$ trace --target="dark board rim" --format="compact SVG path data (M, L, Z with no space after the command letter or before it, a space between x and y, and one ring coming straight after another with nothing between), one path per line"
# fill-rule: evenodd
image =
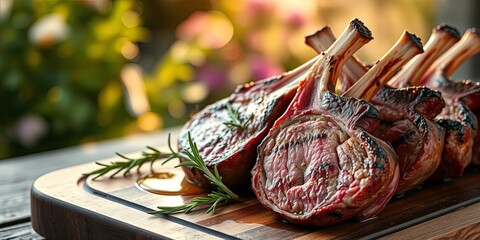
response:
M151 216L155 216L184 226L193 229L197 230L210 235L224 239L240 240L240 238L206 227L171 215L163 214L154 214ZM104 192L94 188L87 183L86 178L83 182L83 188L86 192L113 202L118 203L123 205L143 212L148 214L150 212L155 211L155 210L133 202L126 200Z
M64 226L59 225L55 226L43 220L51 218L48 216L57 216L60 214L65 214L61 211L76 213L87 221L98 223L104 223L106 227L105 229L123 229L128 232L139 233L152 239L172 239L132 225L109 217L99 213L83 208L46 194L36 188L35 183L40 177L35 180L30 189L31 209L31 224L33 229L40 235L49 239L56 239L59 237L50 235L48 229L54 228L54 231L61 236L68 236L68 233ZM86 232L90 229L85 228L76 230ZM44 206L51 206L55 204L55 208Z

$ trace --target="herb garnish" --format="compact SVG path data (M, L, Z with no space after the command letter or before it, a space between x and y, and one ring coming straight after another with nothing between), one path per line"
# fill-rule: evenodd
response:
M253 118L253 114L250 114L250 115L247 119L242 121L240 118L239 109L238 107L236 110L235 110L230 103L227 103L226 106L228 115L230 118L230 120L223 123L224 124L228 126L230 128L236 127L242 129L246 128L246 127L252 119Z
M94 162L98 165L102 167L89 173L83 174L90 177L90 175L94 176L93 181L113 170L117 170L109 176L112 178L122 171L124 171L123 176L125 177L130 175L130 170L137 167L137 172L141 166L147 162L150 162L151 168L155 160L161 159L165 159L162 165L174 158L177 158L170 153L163 153L156 149L152 147L147 146L147 149L153 152L142 152L142 157L138 158L130 158L118 153L115 154L128 161L119 161L111 162L107 164L99 162ZM169 143L170 145L170 138Z
M234 193L221 181L222 177L220 176L216 165L215 164L213 174L206 165L203 159L200 155L196 144L192 139L190 133L188 133L189 149L185 150L182 152L175 152L171 146L170 135L168 137L168 146L170 150L170 153L164 153L152 147L146 147L152 152L142 152L142 157L136 159L127 157L117 153L117 155L128 161L118 161L107 164L96 162L96 164L102 166L101 168L83 175L93 175L95 179L113 170L117 170L109 177L113 177L124 169L124 176L130 175L130 170L137 167L137 171L145 162L149 162L152 167L154 160L163 159L162 165L175 158L180 158L185 160L174 167L186 166L196 168L202 171L206 177L216 189L205 197L196 197L192 199L190 203L184 205L171 207L167 206L159 206L158 210L150 212L152 214L164 213L165 214L180 212L188 213L200 205L212 204L205 213L215 213L216 208L219 203L224 202L225 204L232 200L238 200L239 196Z

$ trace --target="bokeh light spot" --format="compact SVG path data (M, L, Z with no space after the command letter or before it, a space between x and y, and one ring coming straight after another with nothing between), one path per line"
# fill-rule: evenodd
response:
M172 58L173 60L181 63L186 61L189 49L189 44L184 41L176 41L171 47L170 49Z
M137 27L140 23L140 18L139 14L134 11L128 11L123 14L121 20L125 27L132 28Z
M248 65L244 62L239 62L235 64L234 64L228 73L228 78L231 83L235 85L242 84L251 80L250 78L249 69Z
M129 64L122 68L121 74L121 78L125 88L126 92L126 98L127 108L130 113L134 116L138 116L150 110L150 105L146 93L145 85L143 81L142 74L142 69L139 65L133 64Z
M200 102L206 98L208 94L208 88L205 83L201 82L193 82L186 85L182 92L182 96L185 102L190 103L196 103Z
M117 105L121 98L122 94L122 89L120 85L116 82L111 82L104 87L100 93L98 99L98 103L100 107L100 108L105 110L114 108L115 105Z
M50 101L55 103L60 101L64 94L63 95L63 91L60 87L56 86L51 88L50 88L47 93L47 99Z
M127 40L121 48L121 54L127 59L132 60L137 57L139 53L139 49L136 44L133 43Z
M211 11L208 15L207 25L201 33L199 37L199 44L206 48L210 48L215 49L220 48L224 46L232 39L234 32L233 26L231 22L223 13L215 11Z
M49 47L53 44L57 42L61 41L65 39L69 36L70 29L65 20L64 17L58 14L50 14L42 17L35 22L30 28L28 33L30 39L33 43L37 44L42 47Z
M186 107L184 103L182 101L178 100L173 100L169 102L167 107L170 115L175 118L180 118L184 116L186 112Z
M163 120L160 116L155 113L151 112L146 112L138 117L137 120L137 124L140 129L144 131L153 131L158 129L162 127L163 125Z
M199 11L194 13L187 19L178 26L177 30L177 34L180 39L187 41L197 40L200 47L207 49L217 49L222 47L229 43L233 36L234 32L234 28L232 23L225 14L215 11L203 12Z

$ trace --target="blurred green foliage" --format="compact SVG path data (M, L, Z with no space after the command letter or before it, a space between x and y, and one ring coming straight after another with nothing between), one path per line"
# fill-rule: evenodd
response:
M123 135L122 128L134 119L125 111L120 71L128 61L124 56L129 47L135 49L135 42L145 39L149 32L141 26L141 19L138 12L138 1L93 1L27 0L2 0L2 8L10 7L3 11L0 21L0 97L3 110L0 119L0 158L66 146L98 136L107 137Z
M294 68L315 55L314 51L304 44L304 36L313 33L328 23L337 36L354 16L362 19L379 38L358 52L357 56L370 63L385 53L405 27L422 36L428 36L432 28L425 16L431 16L431 0L418 4L413 1L363 1L360 5L354 0L337 1L255 0L235 1L221 0L0 0L0 99L4 110L0 117L0 159L141 132L154 131L164 127L183 124L193 114L204 106L230 94L238 84L263 79Z

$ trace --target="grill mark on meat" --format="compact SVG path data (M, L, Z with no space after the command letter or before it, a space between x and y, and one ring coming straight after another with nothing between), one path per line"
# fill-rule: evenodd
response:
M460 122L449 119L439 119L435 121L441 126L448 131L451 131L456 133L457 139L456 139L459 144L463 144L465 140L464 135L465 137L465 126L463 126Z
M361 139L367 143L367 147L368 151L372 152L374 155L379 156L380 159L385 159L387 158L387 154L382 147L377 144L377 140L376 142L371 136L364 133L362 133L360 137Z
M421 129L423 129L423 134L425 135L424 140L424 141L428 142L430 140L430 136L429 132L430 130L429 126L427 122L428 120L422 117L418 117L414 120L414 124L420 128Z
M399 138L399 139L395 141L391 141L391 144L395 146L401 144L399 143L408 142L408 139L417 134L417 132L412 129L408 129L407 131L402 133Z
M378 111L376 108L369 104L365 101L352 98L338 98L333 94L328 92L323 95L321 101L322 107L330 110L334 114L345 120L348 124L353 124L356 126L345 126L348 127L359 127L367 131L371 131L377 128L379 123L379 118L380 116ZM354 108L352 107L346 107L353 105L358 106ZM356 116L357 114L358 118L352 118L352 116Z
M281 150L294 148L295 146L303 144L309 142L313 140L324 139L327 137L325 134L321 133L319 134L312 136L314 137L309 136L300 140L294 141L290 141L280 145L279 146L272 149L270 153L276 153L277 151L281 151Z
M312 167L315 162L306 161L311 163L305 164L301 167L298 167L293 164L289 164L286 166L294 166L293 168L304 172L303 176L310 176L302 181L298 182L297 179L292 179L288 177L286 179L282 178L276 180L287 182L286 183L285 192L293 194L299 190L299 195L306 191L304 196L308 199L310 197L317 197L323 201L330 197L327 196L334 194L334 190L339 188L338 179L347 177L344 175L351 175L348 173L343 174L339 170L338 163L330 162L321 162L317 167ZM312 209L306 208L304 203L301 207L301 201L291 199L285 203L293 208L297 209L293 214L302 214L306 211L310 211ZM320 186L320 189L312 191L316 193L307 193L307 189L309 189L311 185L310 184L312 180L316 182L324 182L326 186ZM279 203L285 201L282 196L278 199ZM338 146L340 144L335 142L334 146ZM301 197L302 201L305 201L304 197ZM364 153L359 155L365 157ZM311 171L307 171L304 169L311 169ZM279 138L283 138L280 135ZM271 170L266 172L272 172ZM311 206L309 203L307 206ZM281 191L277 193L284 192Z
M461 121L464 123L469 127L475 130L479 129L478 128L478 121L475 116L474 113L467 109L463 108L462 109L462 111L465 113L461 115ZM463 107L463 105L461 106Z

